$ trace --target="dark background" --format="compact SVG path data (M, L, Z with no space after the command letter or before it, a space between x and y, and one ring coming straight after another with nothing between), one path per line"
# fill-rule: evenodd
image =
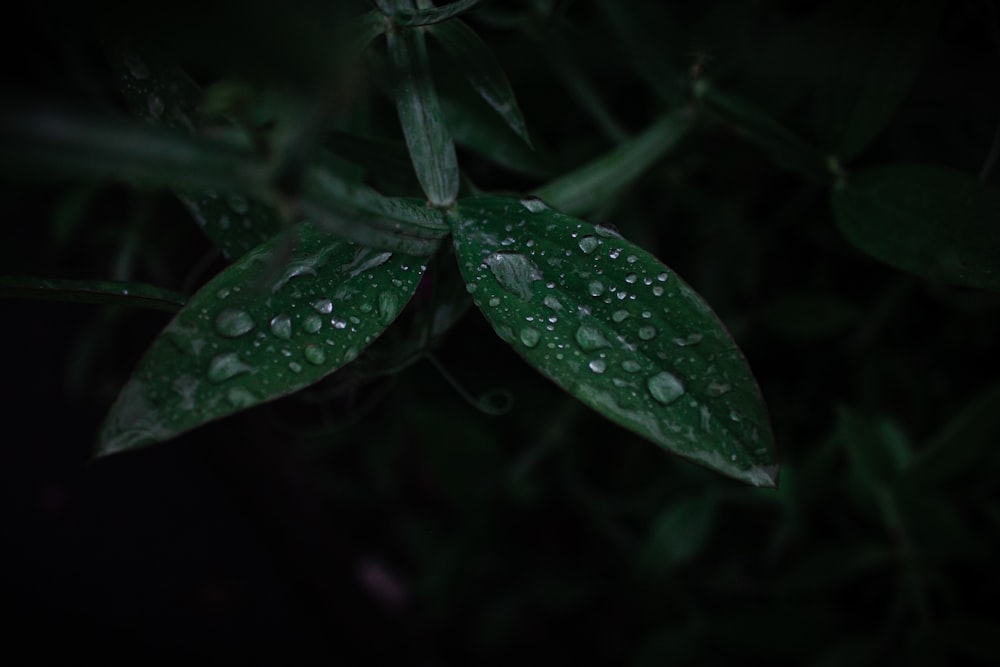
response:
M499 418L477 412L425 360L396 375L369 377L350 367L312 390L262 406L144 450L91 461L98 424L137 361L170 316L90 305L4 300L0 331L3 395L0 556L4 646L29 650L36 663L62 656L118 655L135 660L208 656L228 662L380 663L399 658L418 665L505 663L730 664L759 660L792 665L996 664L1000 503L999 301L996 296L924 281L875 262L840 238L829 212L826 188L779 169L766 154L721 124L706 122L626 194L588 218L610 223L684 276L712 305L744 349L769 407L782 458L781 490L753 490L682 461L603 420L533 371L472 310L436 347L435 354L470 394L507 390L514 406ZM594 2L571 2L492 2L467 19L497 54L517 93L536 147L534 168L561 173L613 147L614 125L633 135L666 108L628 52L631 40L652 46L646 66L708 78L762 107L813 142L816 99L826 80L817 53L832 22L832 2L628 3L638 33L615 32ZM42 3L14 14L6 24L3 100L68 100L124 114L101 41L128 35L135 45L176 59L203 83L229 76L306 95L325 74L326 24L365 5L297 3L97 5L87 8ZM189 292L225 265L171 194L107 184L42 184L18 180L6 167L0 274L69 278L126 278ZM1000 119L1000 29L993 1L950 1L916 83L890 125L857 164L922 162L980 173ZM484 190L525 191L545 181L524 165L500 164L465 145L459 163ZM377 86L382 41L375 43L364 125L370 135L400 138L392 108ZM615 122L602 124L578 95L582 76ZM443 94L465 99L443 59L433 52Z

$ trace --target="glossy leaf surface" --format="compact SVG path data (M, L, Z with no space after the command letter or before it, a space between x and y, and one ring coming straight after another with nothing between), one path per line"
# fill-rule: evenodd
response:
M457 159L453 142L445 124L441 108L430 72L423 33L416 30L389 31L387 38L393 80L396 107L416 175L429 201L436 206L446 206L455 201L460 183Z
M523 116L507 77L493 53L477 34L462 21L456 19L432 26L429 30L452 59L454 66L459 69L473 88L487 104L499 114L513 131L527 143L531 143Z
M874 167L850 173L833 191L832 206L837 225L846 238L860 250L896 268L944 283L1000 291L1000 191L956 170L940 166L907 166Z
M649 254L608 229L597 227L549 209L541 200L477 197L461 200L450 218L460 267L475 302L500 336L534 367L589 406L610 419L669 450L729 476L760 486L775 486L777 477L777 456L764 404L744 357L707 304L673 272Z
M290 239L281 234L243 257L203 287L154 341L109 412L100 435L99 454L106 454L166 439L202 424L309 386L357 357L394 320L412 296L423 270L422 259L360 247L336 238L306 223L292 228L292 257L279 263Z

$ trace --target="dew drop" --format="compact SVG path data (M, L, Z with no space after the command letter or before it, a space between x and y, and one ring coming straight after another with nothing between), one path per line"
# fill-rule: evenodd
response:
M626 276L625 281L630 284L634 284L637 282L638 278L637 274L631 273Z
M301 372L302 368L301 364L293 361L288 364L289 369L293 372L297 373Z
M227 399L234 408L246 408L254 405L257 401L256 396L244 387L231 387L227 393Z
M322 327L322 320L317 314L309 314L302 320L302 329L309 333L318 333Z
M226 337L235 338L243 335L254 329L254 324L249 314L242 310L228 308L220 311L215 320L215 328L219 334Z
M359 353L357 348L353 347L349 347L345 352L343 358L343 363L349 363L357 358Z
M527 197L519 201L524 208L533 213L537 213L548 209L548 207L542 199L535 197Z
M378 312L383 323L389 323L398 313L398 298L395 292L385 291L378 294Z
M619 249L613 249L609 254L610 259L616 259L620 256L621 250Z
M575 340L583 351L590 351L605 347L610 347L610 344L600 330L588 325L581 325L577 330L575 334Z
M635 255L631 255L627 256L626 260L629 264L633 264L638 261L638 257Z
M520 332L520 340L527 347L532 348L536 346L540 340L541 334L535 328L525 327Z
M525 301L531 300L533 293L532 283L541 280L543 276L539 268L526 256L515 253L503 253L497 252L486 258L485 263L503 288Z
M489 306L493 307L497 307L501 304L501 299L495 296L490 298L488 302Z
M588 365L591 371L598 374L604 373L606 369L606 362L602 359L595 359L590 361Z
M712 397L719 397L730 391L731 387L729 384L725 384L717 383L713 381L709 385L706 390L707 394Z
M478 287L479 286L474 283L467 283L466 285L466 289L467 293L472 294L473 294L477 291Z
M665 282L668 278L668 274L665 272L658 274L657 279L661 282Z
M290 316L283 314L271 318L270 325L272 334L278 338L286 340L291 339L292 329L292 324Z
M548 295L543 300L543 304L547 307L555 311L563 310L563 304L555 297Z
M605 287L603 283L599 281L591 281L588 286L588 290L590 295L596 297L601 296L605 291Z
M622 367L625 371L631 373L635 373L642 369L640 365L637 361L629 359L622 362Z
M656 335L656 329L651 326L644 326L639 328L638 335L641 340L648 341L653 339Z
M600 240L593 236L584 236L579 240L578 244L581 250L585 254L591 254L600 244Z
M222 382L242 374L251 371L250 367L240 360L236 353L226 353L214 357L210 362L207 375L209 380L216 383Z
M654 295L658 297L663 295L664 291L664 287L658 285L653 287L652 291Z
M311 305L315 311L320 314L330 314L333 309L333 304L331 300L327 298L325 298L315 301Z
M595 228L595 232L600 236L608 238L623 239L622 235L611 225L597 225Z
M684 347L698 344L702 341L703 335L699 333L690 333L687 337L681 338L674 338L673 343L680 347Z
M315 365L320 365L324 363L326 359L326 355L324 351L320 346L313 344L308 344L304 350L304 355L307 361Z
M231 293L231 289L227 287L219 289L216 294L217 298L223 300L227 298Z
M649 378L647 382L647 387L652 397L657 401L665 405L669 404L681 397L684 393L685 389L681 381L675 376L669 372L663 371Z
M615 311L612 315L612 320L616 323L621 323L630 316L629 312L623 309Z
M346 321L334 318L335 319L331 319L331 323L334 328L340 330L345 329L347 325Z

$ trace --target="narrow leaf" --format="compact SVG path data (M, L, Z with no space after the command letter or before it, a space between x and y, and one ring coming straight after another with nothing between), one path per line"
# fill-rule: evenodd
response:
M860 250L894 267L936 281L1000 292L1000 191L963 173L942 166L881 166L852 172L832 192L832 208L837 225L846 238Z
M182 294L148 284L119 281L74 280L0 276L0 298L17 298L111 305L154 309L173 313L181 309L187 300Z
M653 574L663 574L673 567L690 561L698 555L708 538L712 528L715 505L714 499L710 495L683 499L664 511L656 518L645 544L639 553L639 563L644 570Z
M946 0L881 0L873 2L867 0L863 2L841 3L837 7L841 12L831 22L838 32L836 45L829 52L832 68L830 82L820 87L817 103L820 132L829 147L842 160L847 161L857 156L875 140L888 124L914 83L933 40L944 11Z
M99 455L164 440L205 423L309 386L352 360L390 325L411 297L423 271L422 258L373 250L342 241L306 223L292 227L294 253L275 280L272 265L290 240L282 234L238 260L203 287L152 344L108 414L100 434Z
M200 109L203 102L203 93L199 86L179 68L162 66L145 60L130 51L114 50L109 55L118 79L119 88L134 113L152 125L164 126L189 135L197 135L203 130ZM239 257L275 234L282 228L282 220L273 207L243 194L221 195L213 190L192 188L177 192L179 198L195 219L203 232L226 257L232 259Z
M457 0L442 6L417 9L402 8L398 7L391 11L392 22L400 26L423 26L441 23L466 11L478 4L481 0Z
M264 185L266 168L257 158L247 151L222 142L197 139L166 129L152 127L93 113L54 109L48 106L5 107L0 114L0 168L11 177L56 180L116 181L147 187L170 187L180 189L203 187L235 192L261 189Z
M510 128L530 146L531 144L523 116L505 73L491 50L473 30L462 21L456 19L431 26L430 32L449 55L456 66L483 100L501 116Z
M634 184L647 170L666 155L688 132L693 124L691 114L684 108L664 115L639 135L629 140L605 155L539 188L535 194L556 208L575 215L588 213Z
M719 90L702 79L696 83L694 89L695 97L706 111L728 125L748 140L769 152L779 166L820 181L831 181L832 173L827 157L822 151L810 145L766 112L747 101Z
M394 84L394 93L397 110L416 175L430 202L437 207L446 207L453 203L458 193L460 182L457 160L453 142L445 125L440 105L430 72L423 33L417 30L398 30L387 33L388 48Z
M623 426L673 452L729 476L759 486L775 486L778 472L777 455L763 401L746 361L720 321L698 295L672 271L638 247L610 231L556 212L537 199L516 200L494 197L463 198L450 216L460 268L475 302L500 336L534 367L584 403Z

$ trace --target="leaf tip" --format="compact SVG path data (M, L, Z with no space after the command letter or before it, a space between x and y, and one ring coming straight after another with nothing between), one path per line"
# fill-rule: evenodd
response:
M764 488L778 489L779 485L780 468L778 464L770 464L766 465L759 465L752 467L744 472L744 479L754 486Z

